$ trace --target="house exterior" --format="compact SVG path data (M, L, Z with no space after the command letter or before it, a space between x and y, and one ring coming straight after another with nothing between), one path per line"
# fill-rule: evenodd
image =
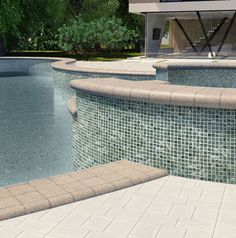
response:
M137 14L141 14L145 16L145 55L154 55L160 52L160 47L165 30L168 26L169 40L169 47L173 53L184 53L205 54L209 54L213 56L223 54L231 54L236 48L236 0L165 0L129 0L129 12Z

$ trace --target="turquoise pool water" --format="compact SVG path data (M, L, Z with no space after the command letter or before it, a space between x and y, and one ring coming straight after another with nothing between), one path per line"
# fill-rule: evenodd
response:
M66 103L54 89L52 76L31 76L21 72L12 74L6 73L0 73L0 186L3 186L67 172L72 171L73 167L71 156L71 118L66 108Z

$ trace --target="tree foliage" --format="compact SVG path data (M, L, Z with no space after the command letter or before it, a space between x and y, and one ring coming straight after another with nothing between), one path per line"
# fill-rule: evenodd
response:
M2 38L5 42L9 35L13 35L17 34L19 25L22 17L22 10L20 6L21 0L0 0L0 38Z
M142 17L133 15L128 13L128 0L0 0L0 46L3 39L8 50L33 50L58 49L58 39L56 38L59 28L62 35L59 42L59 46L64 49L69 47L70 43L65 37L67 33L72 42L76 41L82 44L81 48L85 49L85 43L77 38L82 39L80 34L84 34L84 39L91 40L89 45L94 46L94 37L99 37L99 42L95 44L94 49L99 45L104 45L110 49L118 48L122 45L126 44L132 38L129 34L135 34L137 38L141 38L142 21ZM62 38L67 46L62 46ZM65 24L67 28L61 27ZM72 35L76 39L71 39ZM101 31L101 27L104 23L104 25ZM122 19L122 24L119 19ZM128 33L125 36L124 32ZM82 29L80 25L82 23ZM78 33L76 34L77 29Z
M135 32L128 29L123 25L122 20L112 17L114 18L101 18L88 22L84 21L82 17L76 20L70 25L61 27L59 30L59 44L60 48L66 51L74 51L81 54L87 54L102 48L105 48L111 50L116 50L121 49L133 42L136 36Z
M22 46L35 46L35 48L38 48L40 44L45 44L45 40L50 40L50 38L55 38L55 34L57 30L63 23L66 19L68 10L68 0L0 0L0 36L4 41L7 48L13 49L22 48Z

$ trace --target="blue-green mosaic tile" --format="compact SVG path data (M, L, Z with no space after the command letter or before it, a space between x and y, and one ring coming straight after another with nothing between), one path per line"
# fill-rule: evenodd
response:
M171 174L191 178L222 182L232 183L236 183L236 110L216 109L179 106L161 105L153 103L129 101L125 100L94 95L87 93L77 92L78 120L73 122L73 131L74 165L76 169L84 168L92 166L122 159L138 162L155 167L167 169Z
M215 87L236 88L236 70L232 69L183 69L179 70L175 69L172 69L168 70L157 70L156 80L157 79L167 81L168 81L173 84L182 85L194 86Z

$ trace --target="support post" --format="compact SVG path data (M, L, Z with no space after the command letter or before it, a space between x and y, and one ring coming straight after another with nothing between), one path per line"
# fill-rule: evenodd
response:
M209 42L211 42L211 41L222 27L227 20L229 18L225 17L224 17L219 24L215 30L212 34L209 39ZM201 50L202 53L207 46L207 43L205 43Z
M233 16L227 29L225 34L219 47L217 51L216 56L218 55L221 50L226 39L232 27L236 17L236 11Z
M196 48L193 44L190 38L186 32L182 25L176 17L175 20L175 21L183 33L186 38L190 44L194 51L198 53L197 49Z
M208 38L204 25L201 17L200 12L197 11L196 14L197 12L198 19L200 23L202 29L206 42L207 45L210 53L213 58L214 58L214 55L212 50L211 45Z
M145 17L146 26L145 29L145 54L146 56L150 56L158 54L160 49L163 34L165 25L165 20L166 20L165 16L157 14L149 13L147 13ZM159 30L159 34L157 38L154 37L155 30Z

